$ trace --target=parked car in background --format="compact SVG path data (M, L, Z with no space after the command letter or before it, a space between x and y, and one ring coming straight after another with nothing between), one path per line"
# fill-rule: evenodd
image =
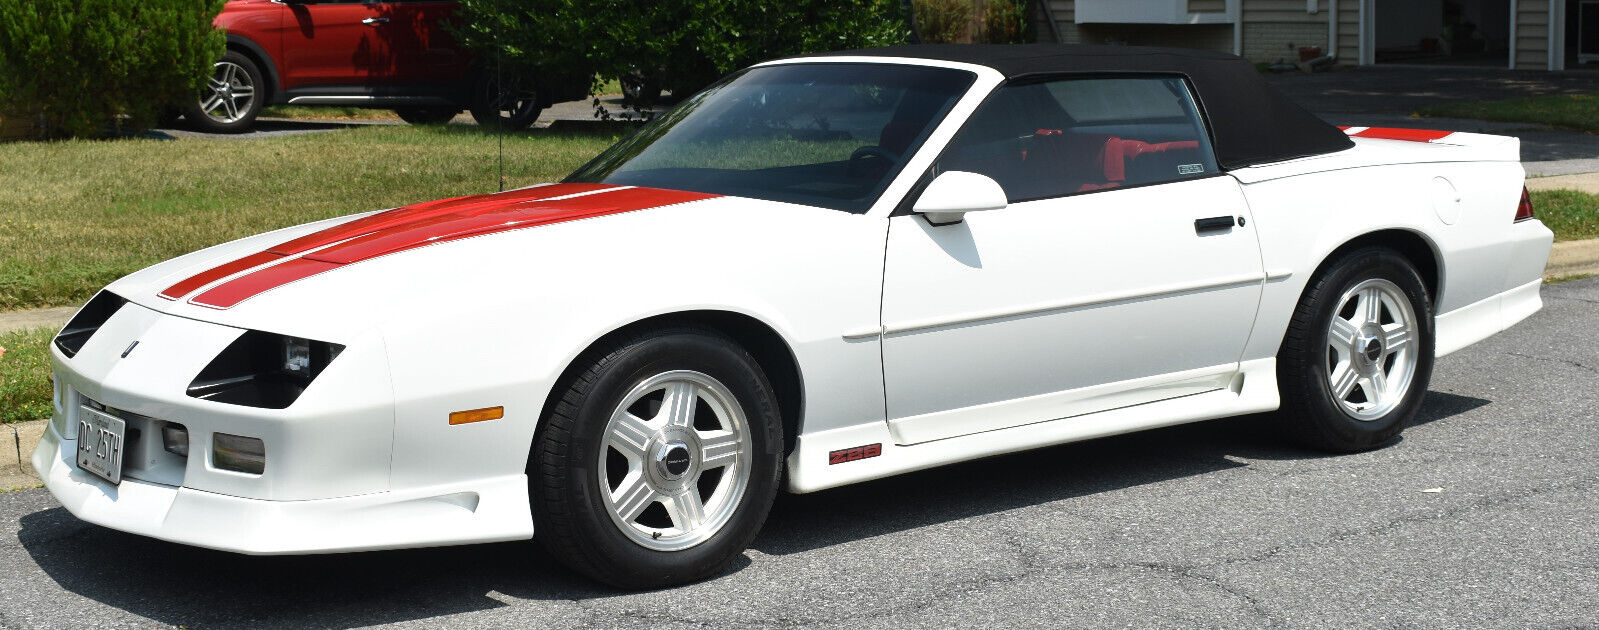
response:
M265 105L284 104L392 108L403 119L414 124L445 122L465 108L479 124L519 129L531 124L543 108L555 102L584 98L589 88L589 76L557 77L503 76L492 63L483 63L457 44L447 27L459 8L456 1L357 2L334 0L235 0L228 2L213 24L227 31L227 52L216 62L214 75L195 101L184 106L184 116L194 127L213 132L247 131Z

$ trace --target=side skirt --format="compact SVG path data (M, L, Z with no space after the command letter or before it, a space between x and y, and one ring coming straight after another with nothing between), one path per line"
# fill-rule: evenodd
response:
M1144 404L905 446L897 445L885 422L878 421L801 436L788 459L788 491L806 493L974 459L1184 423L1276 410L1280 403L1276 377L1275 357L1242 362L1241 372L1231 387Z

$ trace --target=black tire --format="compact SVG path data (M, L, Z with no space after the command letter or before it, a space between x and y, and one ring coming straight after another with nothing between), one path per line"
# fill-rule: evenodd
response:
M1279 420L1292 439L1309 448L1340 453L1357 452L1382 446L1394 440L1417 412L1426 393L1434 360L1434 320L1430 296L1417 270L1405 257L1388 248L1366 247L1343 254L1312 277L1294 313L1278 355L1277 373L1282 399ZM1329 374L1359 371L1352 368L1339 369L1339 352L1333 348L1330 330L1334 317L1344 318L1352 310L1346 295L1358 287L1395 287L1409 304L1414 320L1409 337L1415 365L1403 393L1394 392L1384 404L1373 402L1367 411L1351 410L1336 395ZM1384 365L1391 351L1386 342L1380 342L1371 352L1382 358L1365 362L1370 370L1383 372L1385 381L1399 373ZM1351 335L1351 348L1370 348L1380 333ZM1387 304L1380 304L1378 320L1400 318ZM1364 381L1344 399L1367 399L1362 390L1368 386ZM1364 419L1354 413L1378 414L1385 406L1388 411ZM1391 365L1397 367L1404 358L1397 356ZM1349 365L1360 359L1351 353Z
M558 398L544 419L529 458L530 495L537 540L555 557L573 569L602 582L626 589L659 588L703 579L721 571L748 546L764 522L778 488L782 457L781 420L772 388L754 358L732 340L716 332L694 328L675 328L638 334L585 356L577 371L551 393ZM616 457L606 442L612 413L653 379L688 370L712 377L727 389L745 418L749 447L748 480L738 501L727 500L722 523L705 540L683 549L666 551L648 548L615 517L600 486L612 483L601 477L601 457ZM687 483L701 493L698 480Z
M487 72L476 83L470 108L471 115L478 124L488 130L518 131L526 128L534 123L542 110L540 95L529 79L505 77L503 83L496 80L492 72Z
M236 51L229 51L214 64L215 72L195 100L183 106L184 116L190 126L198 130L213 133L241 133L250 128L263 107L270 92L257 65L248 57ZM250 91L247 98L238 92L247 87ZM216 103L209 109L205 106Z
M404 121L412 125L429 125L446 123L453 119L459 112L460 108L440 106L424 107L405 107L395 108L395 113Z

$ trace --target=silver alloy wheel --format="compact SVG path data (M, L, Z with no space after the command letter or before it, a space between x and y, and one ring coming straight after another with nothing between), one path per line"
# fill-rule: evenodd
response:
M1408 392L1418 363L1417 344L1417 317L1409 299L1400 287L1388 280L1374 278L1358 283L1339 298L1327 332L1327 376L1329 389L1334 399L1346 414L1360 421L1372 421L1382 418L1402 401Z
M597 467L601 496L612 521L635 543L655 551L675 551L690 548L711 538L730 521L748 487L753 443L749 423L731 391L716 379L700 372L681 370L654 375L634 387L610 415Z
M200 109L208 118L219 123L232 123L242 119L251 109L255 96L256 87L250 73L240 65L227 61L220 61L215 64L213 77L209 79L200 96Z

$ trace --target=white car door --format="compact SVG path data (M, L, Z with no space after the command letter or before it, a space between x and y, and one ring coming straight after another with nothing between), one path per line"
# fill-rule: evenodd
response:
M1012 202L1005 209L967 214L960 223L936 226L920 215L905 214L891 218L883 296L883 358L888 422L898 443L910 444L1065 417L1229 387L1237 374L1239 357L1252 327L1264 277L1246 202L1236 180L1219 172L1184 81L1174 78L1084 79L1004 87L977 110L934 168L978 172L998 180Z

